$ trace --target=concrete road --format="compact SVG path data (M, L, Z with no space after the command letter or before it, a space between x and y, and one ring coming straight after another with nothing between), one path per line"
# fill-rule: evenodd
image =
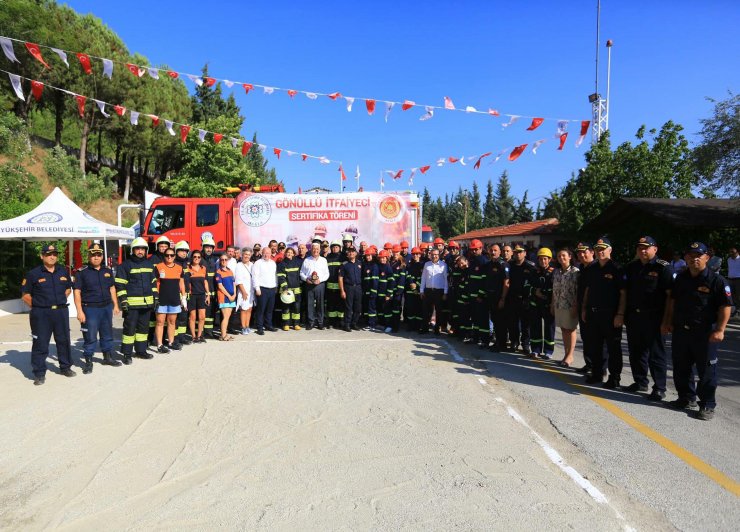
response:
M231 343L212 342L117 369L96 365L93 374L67 379L50 371L46 385L34 388L31 381L27 316L0 318L0 384L4 392L0 439L0 529L184 528L373 529L631 529L734 530L740 519L740 463L737 443L740 432L740 365L737 361L740 330L734 326L722 351L718 417L708 423L648 402L638 395L587 388L575 373L513 354L485 353L446 337L313 330L242 337ZM72 321L73 342L79 347L79 326ZM626 365L623 383L631 383Z

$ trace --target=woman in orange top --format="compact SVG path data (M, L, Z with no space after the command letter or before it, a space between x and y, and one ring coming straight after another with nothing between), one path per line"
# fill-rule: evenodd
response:
M183 268L174 261L175 251L170 248L164 253L164 261L155 265L158 284L159 301L156 310L155 336L159 353L169 353L170 349L181 350L182 346L175 342L176 322L177 315L181 312L186 303L185 296L185 288ZM163 345L163 333L165 321L167 325L167 332L169 348Z
M202 261L202 255L200 251L194 251L191 257L191 261L189 266L190 278L189 323L189 328L194 343L204 343L205 341L203 334L206 316L206 309L210 304L210 297L206 275L208 270ZM196 317L198 324L196 336Z

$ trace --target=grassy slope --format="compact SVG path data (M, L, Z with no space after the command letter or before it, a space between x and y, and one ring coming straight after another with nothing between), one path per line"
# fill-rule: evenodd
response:
M49 194L54 188L44 168L43 161L46 156L48 150L38 146L34 146L32 150L32 155L25 161L23 165L25 169L36 177L39 182L42 191L45 196ZM102 221L113 224L117 224L117 205L124 203L121 198L117 197L111 199L100 199L91 204L86 206L82 206L90 215ZM126 210L123 216L123 225L129 226L137 221L137 214L132 210ZM0 155L0 163L5 162L9 159L6 156ZM69 192L62 187L65 194Z

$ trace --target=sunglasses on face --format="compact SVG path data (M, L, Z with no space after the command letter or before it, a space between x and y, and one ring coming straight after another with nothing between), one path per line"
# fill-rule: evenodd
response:
M101 252L91 252L90 255L92 257L102 257L103 255L103 253Z
M58 256L58 252L48 252L43 254L45 255L43 256L54 256L54 257Z
M166 253L164 256L167 258L171 258L175 257L175 254L171 253Z

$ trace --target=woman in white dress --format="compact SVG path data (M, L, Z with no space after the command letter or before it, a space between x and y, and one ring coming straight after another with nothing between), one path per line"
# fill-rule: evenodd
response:
M253 308L255 304L255 294L252 285L252 269L253 263L251 262L252 252L252 248L244 247L241 251L241 262L238 263L235 269L235 282L237 286L237 308L240 312L241 333L245 335L251 332L249 325Z

